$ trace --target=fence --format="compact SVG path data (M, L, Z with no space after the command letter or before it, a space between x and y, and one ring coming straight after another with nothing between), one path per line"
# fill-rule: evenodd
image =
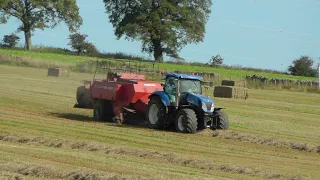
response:
M163 80L166 73L177 73L190 74L195 75L202 76L204 81L208 82L210 86L217 86L221 85L221 81L226 79L231 80L236 80L231 77L223 76L216 73L195 72L181 71L172 71L160 69L159 63L143 63L135 61L126 61L106 60L101 61L91 61L79 62L76 66L77 70L84 72L92 72L105 73L106 69L108 69L114 72L125 72L132 73L143 74L149 79L160 81ZM259 88L266 89L270 88L274 89L275 88L288 89L292 88L303 89L318 89L318 82L314 81L300 81L289 79L284 79L276 78L270 79L262 76L256 75L249 76L241 77L236 81L244 81L246 87L251 88Z

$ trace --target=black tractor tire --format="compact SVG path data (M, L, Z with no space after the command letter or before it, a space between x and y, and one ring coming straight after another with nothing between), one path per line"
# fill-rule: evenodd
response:
M205 121L204 117L205 119L204 115L201 115L201 113L197 113L198 124L197 131L200 131L206 129L207 126L206 125Z
M112 119L114 116L112 109L112 106L110 102L105 100L98 100L94 105L93 115L93 119L96 121L105 121L112 122Z
M187 133L196 133L197 131L198 121L196 113L193 109L183 108L184 109L180 109L177 114L175 120L175 125L176 129L178 132Z
M216 112L217 118L217 123L218 127L217 127L218 129L227 130L229 127L229 122L228 115L224 112L219 110L219 111Z
M146 119L149 127L153 129L163 129L164 127L164 123L166 115L166 108L164 104L162 102L159 97L155 96L153 96L148 103L146 114Z

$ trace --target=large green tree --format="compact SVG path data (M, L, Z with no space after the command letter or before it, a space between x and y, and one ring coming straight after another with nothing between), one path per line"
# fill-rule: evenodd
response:
M142 42L142 52L154 53L153 54L156 61L163 61L163 54L165 53L169 56L174 57L178 57L178 53L182 47L190 43L198 43L203 41L205 30L205 26L211 12L210 8L212 4L211 0L134 0L104 0L106 12L108 13L110 21L115 29L115 34L119 40L123 36L129 40L138 40Z
M6 23L8 19L12 16L20 20L22 23L20 27L18 27L18 31L23 31L25 35L25 45L27 50L30 50L32 45L31 40L32 32L36 29L53 28L62 21L63 21L68 25L69 31L73 32L77 30L82 24L82 19L79 13L79 9L77 5L75 0L0 0L0 23Z
M299 58L294 60L290 66L288 67L288 71L293 75L298 76L315 77L317 76L317 70L314 68L313 67L314 60L308 56L302 56Z

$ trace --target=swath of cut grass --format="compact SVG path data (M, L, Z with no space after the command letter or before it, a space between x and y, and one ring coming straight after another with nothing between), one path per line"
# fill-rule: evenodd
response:
M185 166L202 169L211 170L218 170L228 172L228 173L243 174L255 177L258 176L270 178L274 179L287 177L288 178L292 177L292 176L283 175L283 174L267 172L263 170L245 167L241 167L233 165L218 165L206 160L194 159L179 157L178 155L167 153L162 153L155 151L131 149L126 148L122 147L106 147L94 145L94 144L82 141L80 142L62 142L58 140L54 140L46 139L42 137L20 137L13 135L0 135L0 141L16 142L21 143L29 143L47 146L48 147L54 147L59 148L63 146L52 145L57 143L62 145L66 148L77 149L92 151L101 151L106 154L125 155L129 155L141 158L159 159L157 160L162 161L166 161L166 162ZM48 171L46 167L37 167L32 174L42 173ZM293 177L302 177L308 176L299 174ZM46 175L42 177L47 177Z
M259 138L259 137L247 134L230 131L224 131L226 132L221 131L218 137L225 139L230 139L239 141L252 143L257 144L263 144L278 147L284 147L290 149L301 151L312 152L317 152L316 146L312 144L302 143L292 142L288 142L284 141L274 138Z
M148 178L129 176L124 176L119 174L111 173L106 174L102 173L91 172L85 169L79 169L72 171L66 171L62 169L58 169L47 165L41 165L25 163L2 163L4 164L0 164L0 169L8 172L12 172L13 174L13 178L23 178L23 176L29 176L39 178L65 179L76 180L82 179L103 180L121 180L126 179L141 180L146 179ZM159 179L157 178L150 178L153 179Z

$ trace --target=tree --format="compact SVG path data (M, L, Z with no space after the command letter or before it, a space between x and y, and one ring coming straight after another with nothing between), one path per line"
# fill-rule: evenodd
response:
M76 0L13 0L1 0L0 7L0 22L5 24L11 16L15 17L21 21L22 25L18 27L18 31L23 31L25 36L25 46L27 50L30 50L32 45L31 40L32 33L35 29L39 29L44 30L44 28L54 28L59 22L64 21L68 25L69 31L73 32L77 29L82 25L82 19L79 14L79 9L76 4Z
M299 59L295 59L292 64L288 68L288 70L292 75L299 76L316 77L317 73L317 70L312 67L314 62L310 57L306 56L301 56Z
M223 64L223 60L225 60L219 55L215 55L217 56L212 56L209 62L209 64L213 66L222 65Z
M205 25L211 12L210 8L212 4L211 0L169 0L137 0L133 1L127 0L104 0L106 12L109 14L109 20L115 29L115 36L119 39L123 36L129 40L138 40L142 42L142 52L153 53L155 61L162 62L164 53L172 57L178 57L178 53L184 45L191 43L198 43L203 41L205 30Z
M92 56L98 53L99 53L99 52L94 44L89 42L85 42L84 47L84 52L89 55Z
M17 42L18 43L20 39L21 38L16 35L12 33L13 34L7 35L6 34L3 38L3 44L4 42L3 46L11 48L15 46L16 46Z
M70 41L68 45L69 45L74 49L76 50L78 55L82 52L84 51L86 43L86 38L89 36L86 34L75 33L68 36L70 37L68 38Z

